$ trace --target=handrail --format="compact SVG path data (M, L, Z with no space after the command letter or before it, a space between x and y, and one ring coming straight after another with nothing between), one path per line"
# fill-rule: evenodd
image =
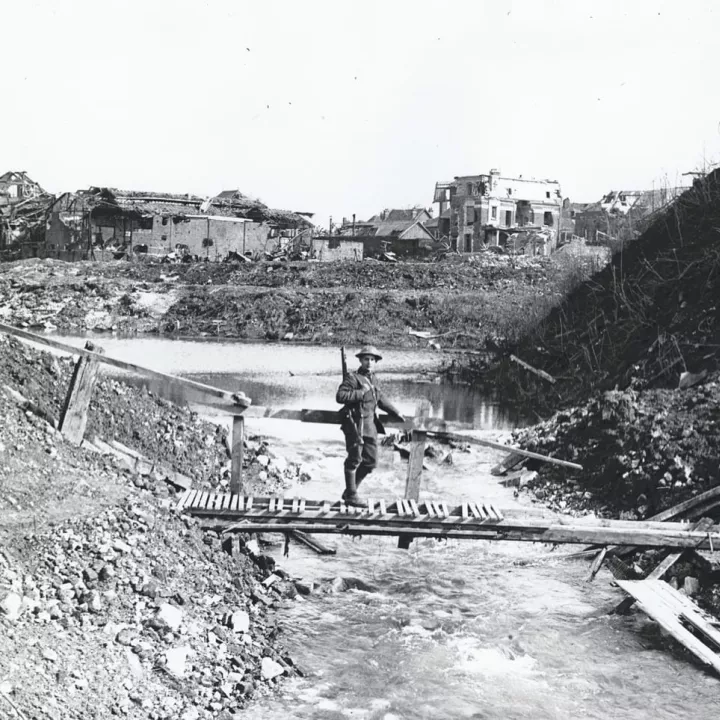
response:
M251 399L242 392L231 392L195 381L155 370L80 348L56 341L0 322L0 331L10 335L43 345L75 355L79 355L90 358L98 362L125 370L156 378L197 391L206 395L221 399L235 406L246 408L251 405Z

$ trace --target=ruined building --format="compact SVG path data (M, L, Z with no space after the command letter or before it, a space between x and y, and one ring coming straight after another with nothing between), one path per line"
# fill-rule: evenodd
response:
M487 174L455 177L452 182L437 182L433 201L439 205L437 234L440 239L447 238L452 248L460 253L473 253L490 246L502 246L512 251L533 254L548 254L556 247L562 206L560 185L557 181L502 177L499 170L493 169Z

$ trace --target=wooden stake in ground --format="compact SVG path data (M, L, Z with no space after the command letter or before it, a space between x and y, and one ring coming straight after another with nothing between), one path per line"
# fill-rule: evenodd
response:
M405 494L405 499L419 501L419 495L425 449L426 445L427 433L421 430L413 430L411 436L411 447L409 460ZM398 542L398 548L408 550L414 536L408 534L400 534Z
M76 364L59 422L59 429L67 441L77 446L81 445L86 427L88 410L98 371L98 362L92 358L81 356ZM104 354L104 349L95 345L90 341L86 341L85 349L100 355Z
M244 417L236 414L233 418L231 461L230 493L241 494L243 482L244 433Z

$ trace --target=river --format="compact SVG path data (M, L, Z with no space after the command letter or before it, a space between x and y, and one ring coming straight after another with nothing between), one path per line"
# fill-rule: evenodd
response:
M577 548L503 542L415 540L408 551L398 549L395 538L344 538L327 535L317 538L337 548L336 556L321 556L293 543L286 558L281 543L270 548L280 567L318 588L314 594L289 601L278 614L286 645L306 677L284 680L277 693L257 698L242 716L248 720L279 718L390 720L441 719L644 719L716 718L720 710L720 681L700 667L640 611L624 617L607 613L623 596L604 569L588 584L588 563L559 557ZM167 372L188 374L207 383L245 391L259 406L336 408L333 394L340 378L337 350L303 346L103 338L100 343L109 355ZM407 415L422 412L473 428L464 430L492 439L501 439L520 418L508 408L465 389L436 383L437 354L390 350L377 369L387 392ZM342 444L338 428L282 421L252 419L247 431L273 436L272 447L279 454L308 466L312 480L287 492L315 499L336 498L342 490ZM454 451L452 464L433 464L423 477L421 497L440 497L449 501L488 499L501 508L522 503L488 471L502 455L482 448L468 453ZM368 496L393 498L403 493L406 466L392 450L382 447L379 467L362 488ZM370 589L332 592L334 578L356 578ZM82 339L63 339L78 345Z

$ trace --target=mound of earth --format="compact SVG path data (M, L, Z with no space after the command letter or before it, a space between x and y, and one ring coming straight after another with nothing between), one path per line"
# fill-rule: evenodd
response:
M139 475L113 457L68 444L54 427L72 370L72 362L33 350L0 334L0 557L0 717L88 719L113 717L194 719L235 717L253 694L266 691L296 670L280 644L274 612L296 593L295 587L254 542L222 544L218 536L202 532L193 519L176 514L177 491L157 475ZM190 476L195 484L216 487L226 482L228 454L225 430L199 419L196 414L111 378L97 381L87 432L119 441ZM266 494L286 484L299 470L281 461L272 473L268 444L255 437L245 460L251 493Z

